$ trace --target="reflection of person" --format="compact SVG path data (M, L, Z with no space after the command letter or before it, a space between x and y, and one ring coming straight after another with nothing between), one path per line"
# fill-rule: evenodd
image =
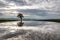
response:
M24 23L22 22L17 23L18 26L23 26Z

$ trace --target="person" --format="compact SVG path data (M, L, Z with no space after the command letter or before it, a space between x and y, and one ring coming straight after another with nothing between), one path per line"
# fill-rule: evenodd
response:
M19 13L21 14L18 14L17 18L18 16L21 20L22 23L22 17L24 17L23 14Z

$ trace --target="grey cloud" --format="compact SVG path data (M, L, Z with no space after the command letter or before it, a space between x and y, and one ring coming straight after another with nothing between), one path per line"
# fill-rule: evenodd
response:
M20 12L33 15L44 16L48 15L46 14L48 13L43 10L33 9L27 9L25 10L18 10L16 11Z
M5 4L7 6L10 3L12 2L15 3L17 6L24 6L24 5L33 5L34 3L35 5L44 5L43 3L45 3L50 5L56 5L56 6L54 6L53 8L49 8L48 6L45 7L46 9L53 9L53 10L58 10L58 9L60 10L60 8L59 8L60 6L59 6L60 4L59 3L60 3L59 0L57 1L56 0L29 0L27 1L27 0L3 0L7 2L7 4ZM1 3L0 4L1 4ZM59 5L58 4L59 4Z
M22 12L22 14L26 14L39 16L44 17L49 19L54 18L54 19L57 18L57 19L60 18L60 14L59 13L57 14L56 15L57 11L56 13L53 11L48 12L50 11L48 11L35 9L27 9L25 10L17 10L18 12Z
M10 2L14 2L14 3L19 6L22 5L20 6L26 5L26 2L23 0L5 0L10 3Z
M5 14L0 13L0 16L3 16Z
M38 4L42 4L43 2L47 2L48 4L53 1L43 0L27 0L29 1L25 0L5 0L10 3L11 2L13 1L15 4L20 6L21 5L29 5Z
M7 5L0 1L0 7L6 7Z
M0 1L0 7L5 7L5 6L8 6L9 3L11 3L12 2L15 3L17 6L32 5L34 4L36 5L39 4L42 5L43 2L46 2L50 5L54 4L56 6L52 8L54 10L60 11L60 4L59 3L60 3L60 1L59 0L58 1L54 0L52 1L52 0L28 0L27 2L26 0L3 0L6 1L8 4L5 4ZM25 10L16 9L18 12L22 12L23 14L26 13L26 14L30 14L30 15L42 16L42 17L52 18L53 17L54 18L56 16L56 18L58 17L59 18L60 13L58 13L58 14L56 13L57 15L54 14L54 15L49 13L53 13L53 12L48 13L48 12L40 9L25 9ZM48 7L45 8L50 9ZM51 4L49 4L50 2ZM54 17L53 16L54 16Z

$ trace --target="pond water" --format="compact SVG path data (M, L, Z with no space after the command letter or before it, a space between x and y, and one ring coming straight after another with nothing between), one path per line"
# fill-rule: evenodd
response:
M41 40L43 39L43 40L48 40L48 39L44 39L46 36L44 36L46 34L47 35L47 34L50 35L50 37L52 37L53 39L52 40L53 40L53 39L55 40L55 39L59 39L60 36L60 31L59 30L60 30L60 23L56 23L56 22L47 22L47 21L23 21L24 24L22 26L18 26L17 23L19 23L19 21L14 21L14 22L5 22L5 23L0 23L0 35L2 35L0 36L0 40L2 38L4 40L6 39L6 40L9 40L10 39L10 40L40 40L40 38L39 37L42 37ZM9 37L10 34L13 34L14 35L15 34L15 36L12 37ZM54 36L53 37L51 36L52 35L54 34L54 35L57 35L57 37L54 39ZM17 34L19 34L19 36L15 37ZM8 35L7 38L6 35ZM38 35L41 35L38 37ZM42 34L44 35L42 36ZM30 37L28 38L28 37ZM32 37L34 37L32 38ZM15 33L16 33L16 34ZM6 37L6 38L5 38ZM48 37L47 37L48 38ZM33 38L34 38L34 39ZM51 39L51 38L50 39Z

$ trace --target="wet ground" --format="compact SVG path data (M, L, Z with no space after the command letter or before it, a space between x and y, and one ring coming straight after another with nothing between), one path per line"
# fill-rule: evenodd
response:
M16 21L14 22L10 22L0 23L0 40L60 40L60 23L52 22L42 21L44 22L40 21L22 21L24 22L23 26L19 26L16 24L20 21Z

